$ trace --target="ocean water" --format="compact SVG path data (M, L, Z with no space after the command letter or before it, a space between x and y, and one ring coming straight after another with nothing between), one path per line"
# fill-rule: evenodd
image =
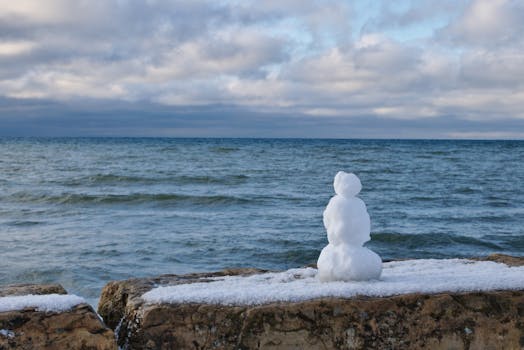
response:
M95 303L104 284L111 280L162 274L217 270L229 267L255 267L280 270L314 263L327 240L322 221L322 212L333 193L332 180L338 170L357 173L364 188L360 196L367 205L372 224L372 240L366 245L386 259L472 257L496 252L524 256L524 141L330 140L234 139L114 139L108 138L26 139L0 138L0 284L55 282Z

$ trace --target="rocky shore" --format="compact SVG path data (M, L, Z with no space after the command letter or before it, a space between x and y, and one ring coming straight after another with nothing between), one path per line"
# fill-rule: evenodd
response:
M500 290L477 292L424 294L414 293L384 297L320 298L295 302L279 302L256 305L224 305L208 303L146 303L141 296L156 287L208 281L218 277L233 275L247 276L266 272L258 269L239 269L207 274L171 275L111 282L103 288L98 310L105 323L100 320L88 304L79 304L66 311L58 312L39 311L33 308L4 312L0 312L0 349L117 349L117 345L123 349L524 349L524 290ZM0 296L35 294L64 294L65 290L58 285L42 286L27 285L0 288ZM524 258L493 255L485 259L513 266L524 266Z
M95 312L91 306L85 303L80 303L67 310L54 311L40 310L36 307L27 307L20 310L12 310L0 312L0 350L19 349L66 350L70 349L101 350L117 350L113 331L107 327ZM27 284L25 285L12 285L0 287L0 297L48 295L66 295L67 293L61 285L37 285Z

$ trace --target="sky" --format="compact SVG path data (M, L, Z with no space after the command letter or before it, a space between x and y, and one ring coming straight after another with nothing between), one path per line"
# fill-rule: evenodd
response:
M402 0L398 1L286 0L175 0L171 1L149 0L0 0L0 136L96 136L390 138L524 139L524 2L517 0Z

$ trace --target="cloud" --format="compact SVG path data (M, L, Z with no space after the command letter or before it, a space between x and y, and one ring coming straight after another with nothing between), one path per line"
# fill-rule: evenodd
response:
M471 0L468 5L461 14L442 31L441 35L455 44L462 46L477 46L486 48L490 48L511 45L518 43L522 44L522 37L521 33L524 28L524 5L520 1L512 0Z
M28 41L7 41L0 43L0 56L17 56L28 53L35 47L35 43Z
M46 118L57 115L47 133L81 132L75 125L92 125L82 129L86 134L103 133L102 125L109 129L106 133L139 134L144 130L175 135L178 128L200 135L199 127L213 128L220 135L256 134L256 128L269 132L265 127L274 126L274 134L311 135L345 134L355 128L369 135L395 134L446 135L513 135L501 124L523 119L524 43L521 33L524 28L524 7L518 1L504 0L419 1L381 2L374 6L361 0L352 4L337 0L303 1L294 0L266 1L147 1L109 0L75 1L50 0L44 3L22 0L15 2L0 0L0 94L8 104L0 110L0 123L5 133L8 113L15 113L18 123L34 131L36 111ZM489 134L484 130L452 130L461 121L475 129L489 122L498 129ZM94 120L96 113L115 121L103 124ZM296 132L294 123L300 120L301 129ZM10 122L10 130L22 130ZM150 113L140 106L146 106L155 113ZM118 130L118 122L126 125Z

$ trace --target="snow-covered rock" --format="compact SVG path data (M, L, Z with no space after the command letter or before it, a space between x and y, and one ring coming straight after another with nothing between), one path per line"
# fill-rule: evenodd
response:
M107 328L89 305L85 303L84 299L74 295L68 295L60 285L10 285L0 287L0 349L30 349L57 350L68 349L117 350L113 332Z
M315 268L296 269L280 272L266 272L254 269L190 275L171 275L111 282L104 288L99 305L99 312L110 326L119 330L117 335L121 346L127 345L129 350L149 348L256 349L439 349L447 348L460 349L519 349L522 335L522 306L524 302L524 259L497 255L482 261L456 259L444 260L413 260L385 263L381 280L350 282L320 282L316 277L317 272Z
M524 290L524 266L512 267L502 263L464 259L417 259L384 263L383 274L381 280L359 281L340 281L322 282L316 277L320 271L313 268L292 269L280 272L269 272L243 276L219 276L193 280L192 282L154 288L142 295L142 299L148 304L169 303L173 304L184 303L197 303L231 305L258 305L276 302L297 302L319 298L327 298L331 297L350 298L357 296L382 297L415 293L472 292L500 290ZM355 268L365 269L366 265L358 266L370 256L358 256L363 252L341 252L341 257L356 256ZM336 251L329 256L338 256ZM355 249L366 249L361 247Z
M0 297L0 312L23 310L29 308L31 308L37 311L54 312L60 312L67 311L80 304L85 303L84 299L75 295L67 295L55 294L41 295L27 294L29 295L10 296Z

